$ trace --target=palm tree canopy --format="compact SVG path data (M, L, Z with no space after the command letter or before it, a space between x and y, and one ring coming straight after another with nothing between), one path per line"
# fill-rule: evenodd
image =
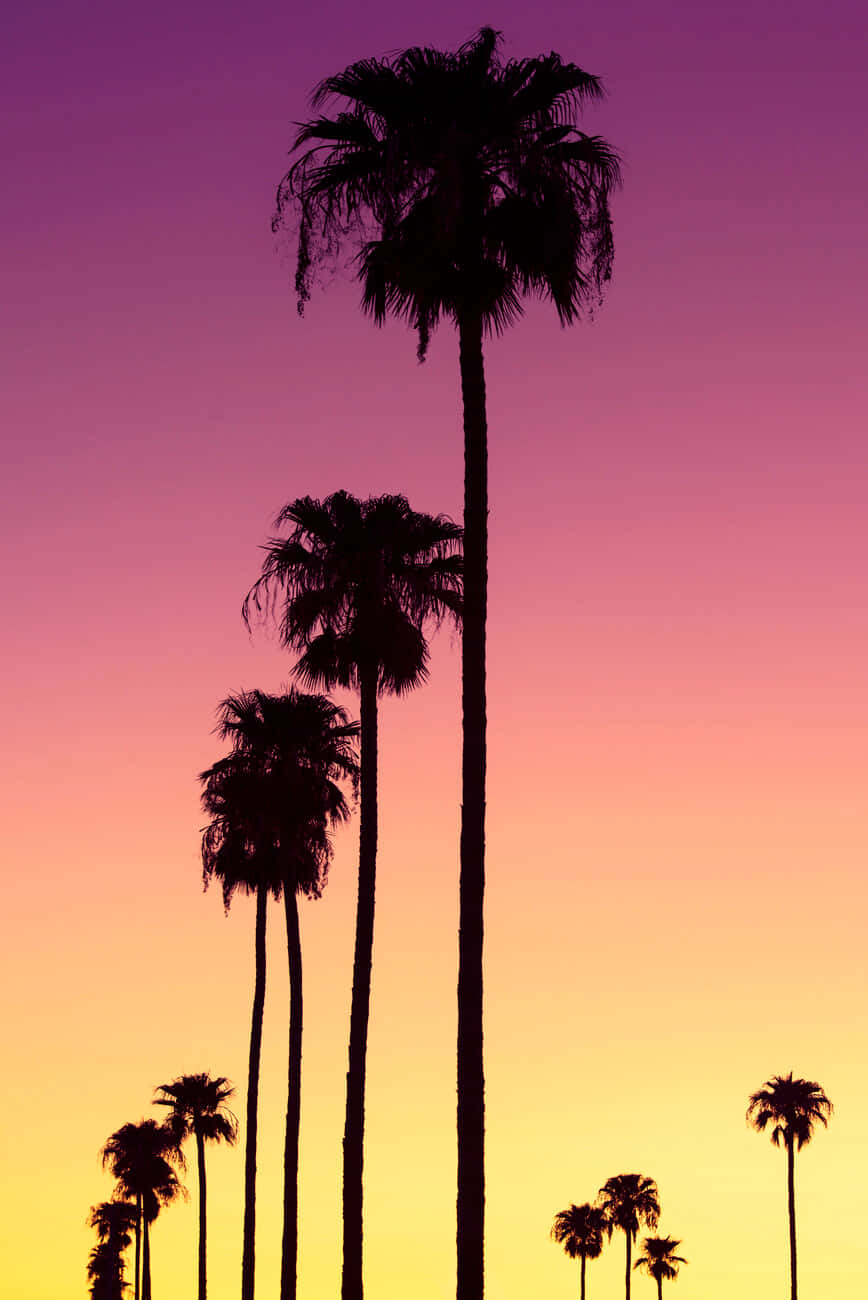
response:
M277 697L255 690L228 697L220 708L218 732L233 743L232 753L201 774L203 807L211 817L202 839L203 874L206 886L213 876L221 880L227 909L235 891L254 892L263 884L278 898L286 882L308 897L318 897L323 889L332 852L327 826L347 819L350 807L339 783L347 780L355 791L359 779L355 749L358 724L349 722L347 713L322 695L306 695L292 689Z
M775 1146L793 1144L799 1150L810 1140L815 1123L826 1125L834 1107L818 1082L793 1077L793 1072L786 1075L774 1076L750 1097L746 1115L748 1121L756 1131L762 1132L771 1125L771 1140Z
M679 1266L688 1261L674 1253L682 1242L670 1237L645 1237L642 1246L643 1253L635 1260L634 1269L641 1269L655 1280L659 1281L672 1280L678 1276Z
M169 1162L170 1159L184 1169L185 1163L177 1140L171 1129L152 1120L144 1120L138 1123L125 1124L108 1138L101 1152L103 1167L108 1168L117 1182L119 1197L125 1200L141 1199L143 1215L151 1223L156 1217L161 1205L167 1204L184 1192Z
M582 1205L571 1204L568 1209L561 1211L556 1215L551 1232L552 1240L563 1245L566 1254L572 1259L583 1257L587 1259L595 1259L601 1254L603 1243L603 1235L606 1228L606 1217L601 1207L586 1203Z
M104 1244L110 1240L115 1244L115 1249L122 1251L130 1244L131 1239L130 1235L135 1227L137 1214L135 1204L121 1200L100 1202L90 1209L87 1221L88 1225L96 1230L99 1242Z
M248 624L254 611L266 617L275 614L278 595L285 597L278 620L283 645L302 651L294 670L307 685L359 689L360 675L366 668L376 673L378 692L404 693L427 678L428 646L422 629L428 621L436 624L446 616L460 617L462 561L458 551L463 529L444 515L433 516L413 511L402 495L387 495L362 501L342 490L321 501L306 496L287 505L276 518L277 525L293 525L289 538L273 538L266 546L262 574L244 601L243 614Z
M660 1208L658 1190L654 1180L639 1174L621 1174L608 1179L599 1193L598 1202L606 1215L606 1230L609 1238L615 1228L619 1228L635 1240L641 1223L654 1230L659 1220Z
M159 1086L153 1104L170 1107L170 1112L166 1122L180 1144L190 1135L200 1134L205 1141L224 1141L230 1145L236 1141L238 1133L238 1120L226 1104L234 1096L235 1089L225 1077L213 1077L206 1072L178 1077L168 1084Z
M364 308L380 324L390 311L418 330L420 359L441 315L455 319L468 308L481 317L487 329L499 332L522 313L521 296L531 294L552 300L564 325L595 305L611 272L613 252L609 197L620 178L617 155L603 139L579 131L574 122L582 106L603 97L600 80L554 54L503 61L499 54L501 34L488 26L454 52L415 47L386 59L364 59L320 83L313 97L314 109L335 105L333 116L321 115L301 125L292 148L302 151L278 187L275 230L291 211L298 226L297 291L300 311L309 297L312 272L317 263L333 257L348 231L356 239Z

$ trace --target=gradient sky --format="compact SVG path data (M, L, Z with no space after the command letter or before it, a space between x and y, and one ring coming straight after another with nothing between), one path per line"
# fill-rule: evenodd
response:
M573 1297L579 1270L547 1238L554 1213L628 1170L657 1178L664 1232L684 1241L677 1300L767 1300L788 1294L784 1156L745 1127L746 1097L772 1074L791 1070L824 1084L837 1113L797 1162L802 1296L846 1300L864 1290L866 779L866 251L866 9L854 0L697 4L669 0L530 6L495 0L483 10L324 0L302 12L257 0L156 0L147 6L36 2L5 17L2 369L5 667L3 975L6 1066L0 1081L5 1170L0 1243L5 1292L32 1300L83 1300L90 1205L111 1194L97 1152L111 1131L146 1114L155 1085L206 1068L244 1086L252 977L252 906L201 892L197 774L222 752L212 729L218 700L237 688L278 689L291 665L272 637L246 634L239 613L276 510L299 494L406 492L415 508L461 514L462 473L456 339L442 327L422 368L407 330L364 321L349 275L319 288L301 322L291 294L292 249L269 232L275 186L313 84L355 59L418 43L455 47L484 22L503 28L507 56L556 51L604 78L609 98L585 120L623 152L625 184L616 201L616 276L598 319L565 332L540 304L488 352L491 446L490 762L487 913L488 1297ZM368 1088L366 1262L369 1300L444 1300L454 1293L454 1080L459 722L457 644L441 633L428 688L382 709L381 840ZM357 824L341 834L325 898L303 908L306 1005L299 1300L338 1294L340 1163ZM259 1296L276 1294L287 1006L279 911L274 911L261 1111ZM235 1297L240 1269L242 1152L212 1152L210 1298ZM194 1176L189 1204L164 1212L152 1234L155 1300L195 1294ZM588 1275L594 1300L621 1295L624 1243L618 1238Z

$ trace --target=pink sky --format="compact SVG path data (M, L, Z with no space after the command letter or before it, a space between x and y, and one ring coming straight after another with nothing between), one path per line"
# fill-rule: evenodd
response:
M217 892L201 897L197 773L221 752L211 730L217 701L240 686L277 690L291 663L268 636L247 637L239 611L276 509L299 494L404 492L416 508L460 514L462 466L455 338L441 328L422 368L407 330L364 321L349 277L319 288L301 322L291 294L292 250L269 233L275 187L313 84L355 59L418 43L454 47L484 22L503 28L507 56L555 50L604 78L610 96L585 122L621 149L625 180L615 205L616 277L596 321L564 332L543 305L487 350L491 455L490 758L487 1031L489 1146L488 1290L492 1300L574 1295L577 1271L546 1238L555 1211L594 1195L608 1175L635 1169L658 1179L665 1231L685 1242L679 1300L767 1299L786 1288L784 1159L744 1127L746 1096L772 1074L791 1070L825 1084L837 1114L798 1162L802 1280L805 1300L849 1300L862 1285L865 1022L866 560L866 17L863 5L634 3L467 6L321 3L300 15L287 6L184 0L133 10L97 4L36 4L6 20L3 92L9 135L2 205L5 648L5 968L9 1187L0 1240L10 1294L36 1300L84 1297L88 1207L111 1192L96 1155L111 1130L144 1114L156 1084L204 1068L244 1083L252 972L252 911L241 902L224 920ZM454 1007L458 775L458 648L442 634L426 691L383 708L382 823L369 1082L367 1270L371 1300L442 1300L454 1276ZM303 915L308 1004L303 1107L300 1300L334 1294L339 1267L339 1186L356 826L341 836L328 892ZM276 1278L286 990L276 912L263 1105L261 1296ZM211 1300L235 1295L240 1255L242 1155L215 1151ZM154 1228L154 1300L194 1294L195 1195ZM592 1295L620 1295L623 1246L616 1241L592 1271Z

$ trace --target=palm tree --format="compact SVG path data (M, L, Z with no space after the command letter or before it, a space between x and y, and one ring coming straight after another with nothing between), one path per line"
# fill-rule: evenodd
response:
M425 625L460 612L460 558L456 553L462 530L446 517L416 513L402 496L384 496L361 501L341 490L321 501L305 496L284 507L275 523L294 526L288 539L274 538L267 545L262 575L245 599L243 611L248 624L253 612L274 615L278 594L284 597L278 623L283 644L301 652L293 671L308 685L358 690L360 699L361 769L359 871L343 1154L343 1258L342 1293L344 1300L362 1300L364 1118L367 1038L371 981L377 841L377 747L378 697L385 693L404 694L427 678L428 649L424 634Z
M811 1140L815 1123L826 1125L834 1107L819 1083L794 1077L791 1071L788 1075L774 1076L750 1097L746 1116L748 1121L757 1132L763 1132L771 1124L771 1141L776 1146L784 1145L787 1155L787 1174L791 1291L791 1300L797 1300L797 1267L794 1174L794 1154Z
M602 139L578 131L573 123L582 105L603 96L599 80L554 54L504 62L498 56L499 32L485 28L455 52L414 47L387 59L365 59L322 81L313 95L315 109L335 108L301 125L292 148L302 151L279 184L274 227L293 215L298 229L297 293L302 311L317 262L334 254L347 236L357 242L363 309L381 324L390 313L404 318L418 333L420 359L441 316L453 321L458 334L465 450L466 609L463 640L463 747L458 1007L458 1300L480 1300L484 1284L484 1082L482 1048L482 980L486 739L485 640L487 597L487 432L483 336L500 333L521 314L523 295L550 298L563 324L571 323L600 300L614 258L608 197L619 179L618 157Z
M234 1094L234 1087L223 1077L212 1078L207 1072L177 1077L170 1084L160 1085L153 1103L170 1107L167 1124L179 1145L192 1135L196 1141L199 1194L198 1295L199 1300L206 1300L207 1289L206 1272L206 1243L207 1239L205 1142L225 1142L232 1146L237 1139L238 1125L235 1115L227 1108L226 1103Z
M556 1215L551 1232L552 1240L562 1245L569 1258L581 1260L580 1277L580 1300L585 1300L586 1288L585 1270L586 1260L598 1258L602 1251L606 1219L603 1210L598 1206L586 1203L582 1205L571 1204L568 1209L561 1211Z
M183 1157L174 1135L170 1129L150 1119L126 1124L108 1138L101 1152L103 1167L108 1167L117 1184L119 1198L135 1202L135 1300L151 1300L150 1245L149 1229L163 1205L168 1204L183 1192L169 1160L184 1168Z
M106 1201L90 1208L87 1223L97 1231L98 1244L92 1249L87 1266L87 1275L91 1285L92 1300L122 1300L126 1285L124 1278L124 1254L131 1242L131 1234L136 1228L137 1214L136 1205L125 1201Z
M680 1265L687 1262L684 1258L677 1256L675 1252L682 1242L670 1237L645 1237L643 1244L643 1254L637 1258L633 1268L643 1270L657 1282L658 1300L662 1300L662 1281L675 1279L678 1275Z
M328 827L348 817L348 805L338 782L347 779L355 786L358 770L353 747L359 726L348 721L346 713L322 695L304 695L293 689L280 697L253 690L227 699L222 706L220 732L234 744L231 756L203 775L219 817L206 832L212 868L223 871L224 891L235 880L258 879L264 898L269 891L283 898L286 918L290 992L288 1089L284 1158L284 1215L281 1276L281 1299L293 1300L297 1289L298 1161L303 1004L301 951L297 894L315 898L321 895L332 851ZM243 1286L253 1287L253 1228L246 1210ZM255 1205L255 1145L246 1180L246 1207ZM248 1096L248 1115L253 1108L255 1133L255 1091L252 1078ZM255 1067L257 1086L261 1015L260 1002ZM262 984L264 995L264 939L263 935ZM219 862L220 851L228 861Z
M605 1213L607 1234L610 1240L614 1230L618 1228L624 1231L626 1240L626 1300L630 1300L631 1286L631 1262L632 1246L642 1223L653 1231L657 1226L660 1210L658 1190L654 1180L639 1174L621 1174L608 1179L600 1191L597 1201Z

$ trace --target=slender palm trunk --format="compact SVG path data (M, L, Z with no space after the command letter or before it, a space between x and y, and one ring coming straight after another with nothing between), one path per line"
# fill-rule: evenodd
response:
M586 1290L586 1279L585 1275L586 1265L586 1257L583 1253L581 1256L580 1277L580 1300L585 1300Z
M280 1292L281 1300L295 1300L297 1284L298 1189L303 1004L302 987L302 963L297 895L293 883L284 882L284 888L290 995L289 1054L284 1160L284 1211Z
M134 1300L140 1300L141 1290L141 1244L142 1222L142 1199L141 1194L137 1194L136 1199L135 1249Z
M342 1300L363 1300L363 1176L366 1058L372 960L377 840L377 666L360 666L360 762L361 772L359 873L347 1081L346 1112L343 1145L343 1245Z
M204 1138L199 1128L194 1128L197 1152L197 1159L199 1194L199 1232L198 1255L198 1300L206 1300L207 1286L206 1276L207 1238L207 1216L206 1207L207 1197Z
M626 1300L630 1300L631 1290L631 1265L632 1243L632 1235L628 1230L625 1234L626 1238L626 1280L625 1284L626 1294Z
M142 1279L142 1300L151 1300L150 1240L148 1218L145 1214L143 1221Z
M241 1300L254 1300L257 1130L258 1122L258 1092L266 976L266 918L268 891L263 885L258 887L256 901L255 940L255 975L249 1056L246 1108L245 1170L242 1271Z
M658 1275L657 1280L658 1300L662 1300L662 1277Z
M459 321L460 366L465 442L464 559L464 604L462 650L462 710L463 728L458 1000L457 1091L458 1186L457 1192L457 1300L482 1300L484 1289L484 1230L485 1196L484 1140L485 1107L483 1053L483 928L486 743L486 679L485 656L487 597L487 429L481 317L470 313Z
M791 1136L786 1141L788 1188L788 1208L791 1285L791 1300L797 1300L797 1265L796 1242L795 1203L794 1178L794 1142Z

